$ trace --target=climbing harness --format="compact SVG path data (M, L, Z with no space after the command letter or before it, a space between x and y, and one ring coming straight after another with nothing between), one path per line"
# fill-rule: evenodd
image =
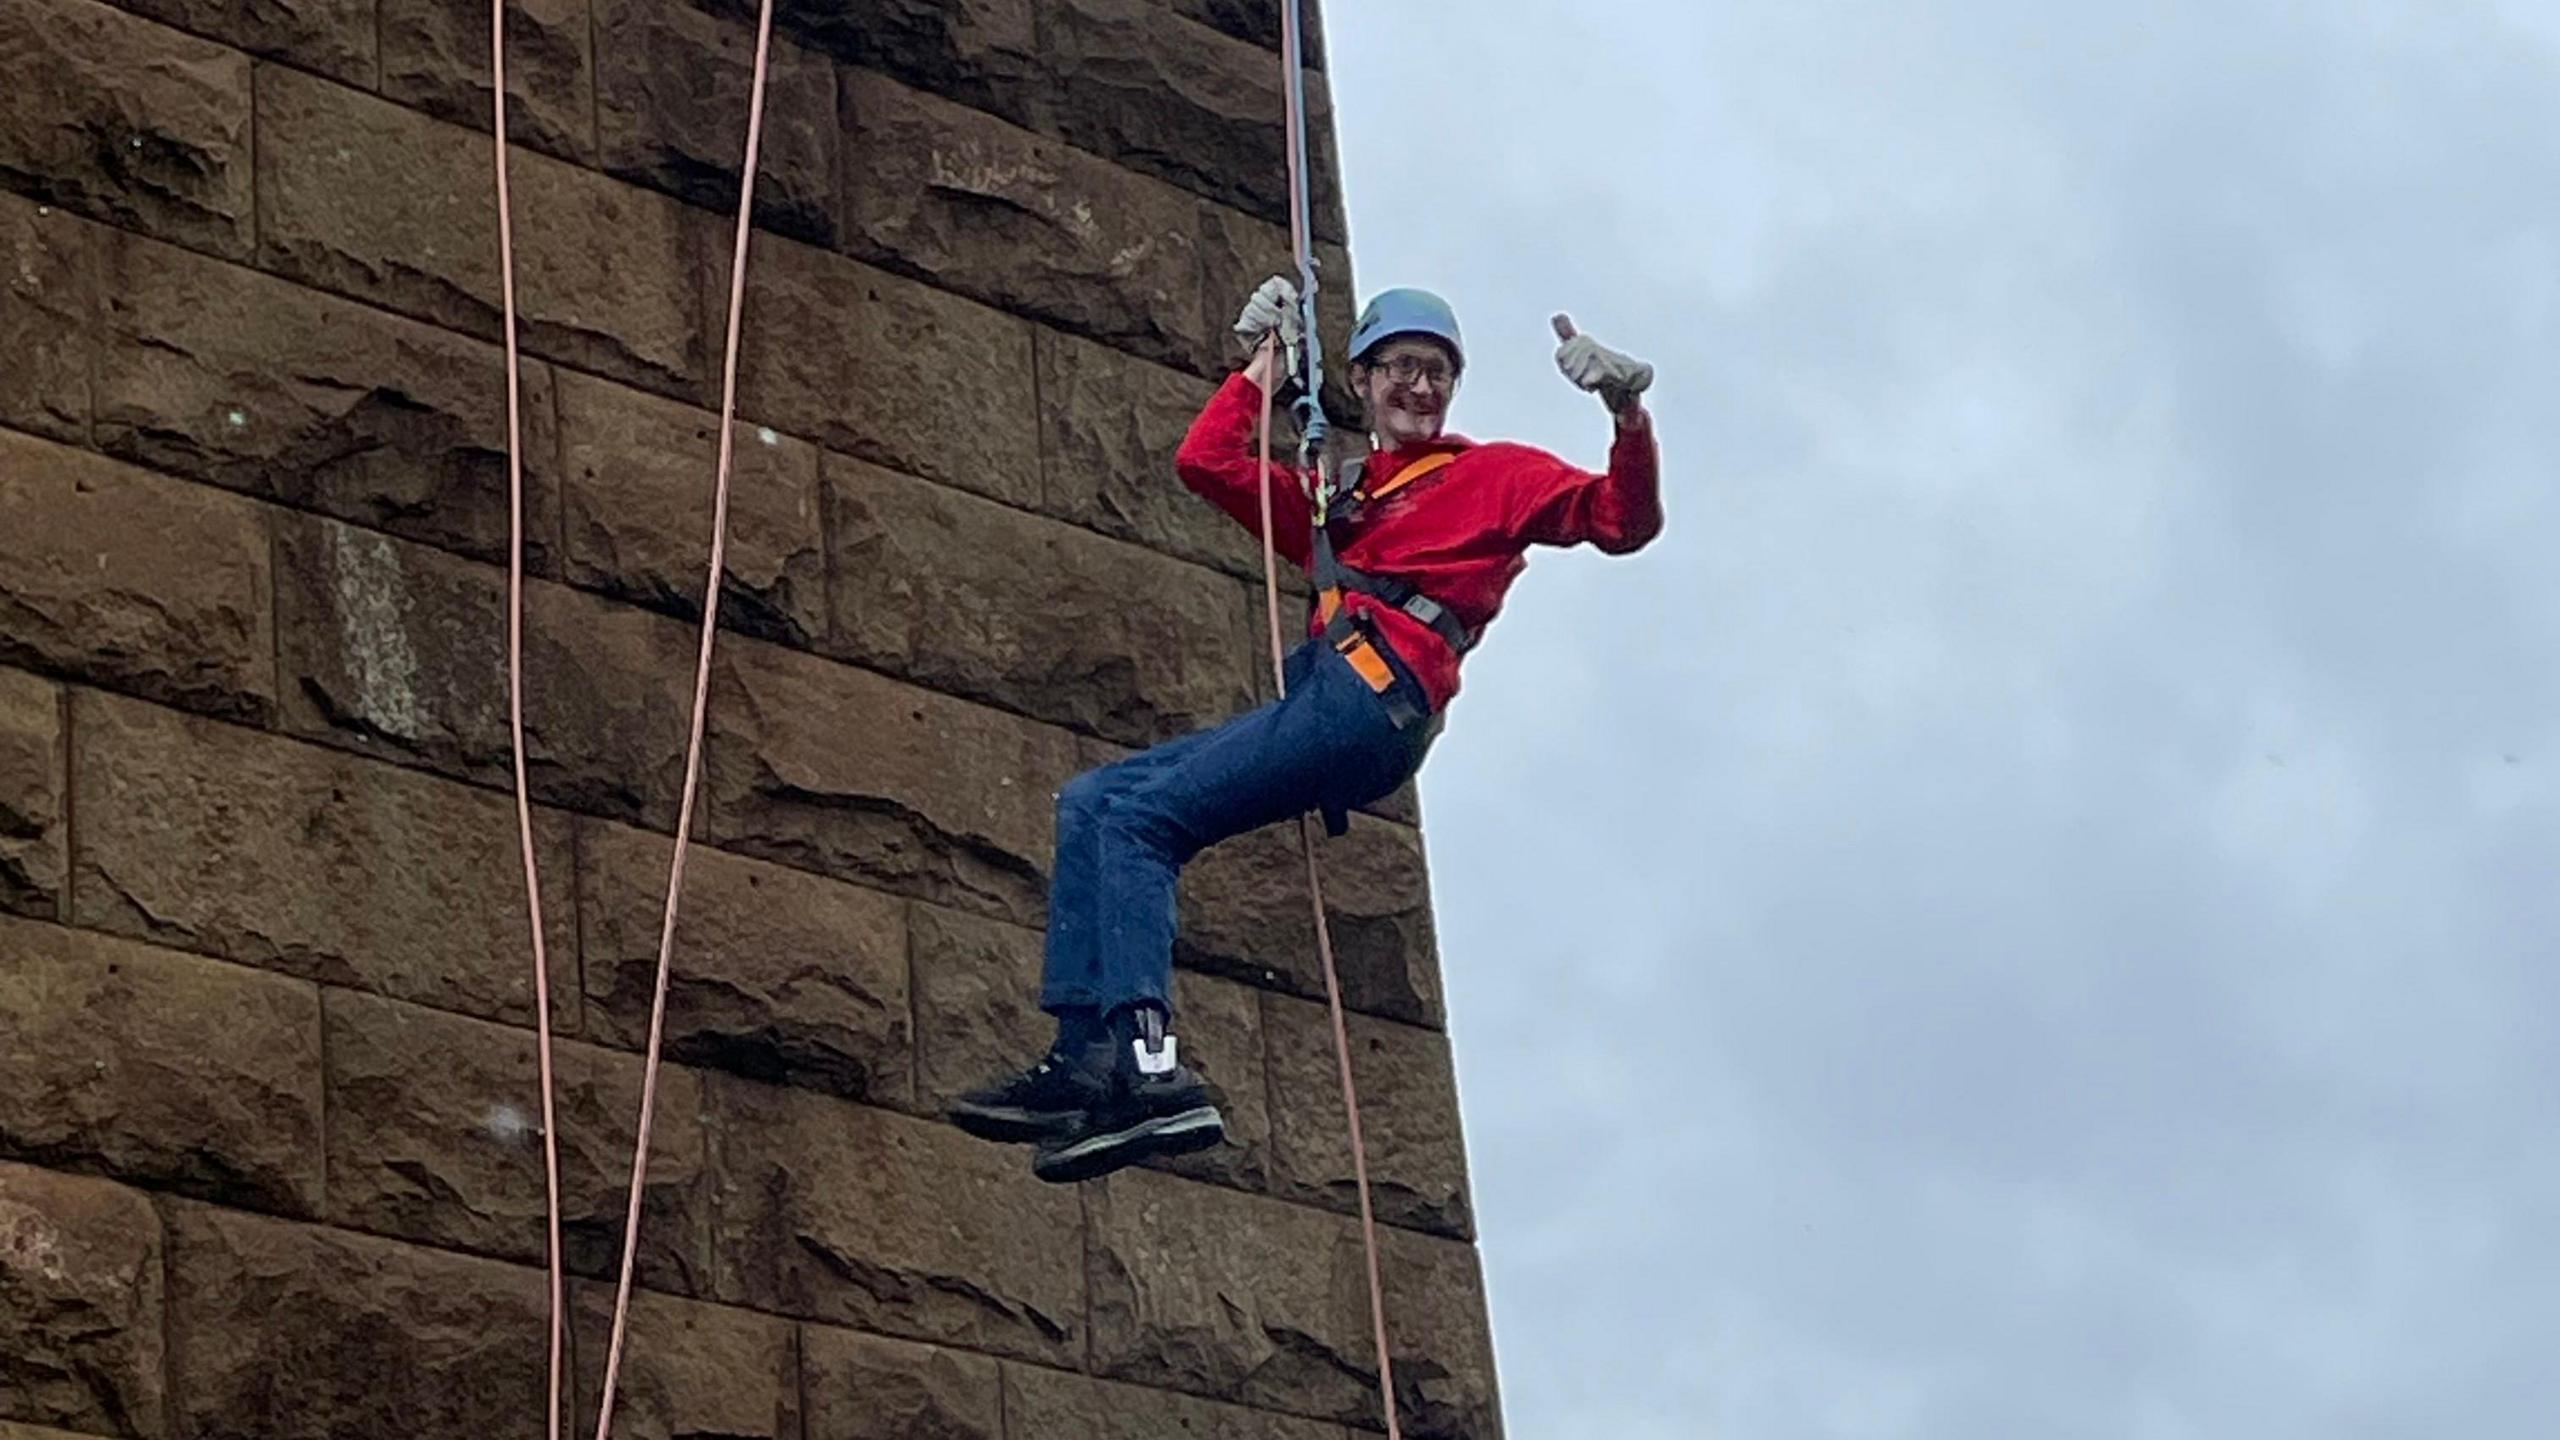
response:
M1403 612L1433 630L1456 654L1465 655L1480 637L1447 607L1404 579L1360 571L1339 561L1332 529L1358 520L1370 505L1422 478L1445 469L1456 458L1453 452L1434 452L1410 462L1374 489L1361 486L1356 468L1326 494L1312 528L1314 616L1323 625L1323 635L1385 702L1396 729L1435 719L1418 682L1403 666L1366 617L1346 606L1345 592L1364 594Z
M1316 535L1321 538L1332 502L1322 453L1328 427L1321 405L1322 353L1316 310L1319 278L1312 244L1300 0L1282 0L1282 57L1292 244L1301 277L1302 377L1297 405L1300 439L1300 474L1315 477ZM1301 815L1299 827L1354 1169L1382 1414L1388 1440L1401 1440L1387 1327L1377 1231L1340 984L1323 891L1315 816ZM1266 384L1258 437L1264 578L1275 686L1283 696L1287 690L1274 541L1270 438L1274 383ZM1265 338L1265 374L1277 366L1277 335Z
M710 673L722 591L744 290L774 9L773 0L761 0L731 270L715 472L713 523L682 791L661 927L615 1303L597 1416L596 1440L609 1435L627 1327L661 1055L673 942L702 763ZM548 999L548 974L524 755L521 666L523 517L518 353L511 217L508 190L504 23L507 0L493 0L492 55L495 154L507 366L510 496L509 693L516 799L533 942L549 1229L550 1357L547 1399L549 1437L559 1440L564 1323L557 1140Z

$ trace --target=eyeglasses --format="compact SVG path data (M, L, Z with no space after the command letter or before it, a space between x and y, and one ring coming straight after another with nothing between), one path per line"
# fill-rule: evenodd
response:
M1380 361L1378 367L1396 383L1407 384L1426 379L1436 388L1447 388L1453 383L1454 373L1448 363L1436 357L1399 354Z

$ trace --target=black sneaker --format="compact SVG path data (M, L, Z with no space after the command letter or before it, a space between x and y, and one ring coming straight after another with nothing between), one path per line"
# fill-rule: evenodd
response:
M1179 1063L1176 1039L1163 1031L1159 1012L1141 1011L1114 1024L1114 1052L1107 1089L1092 1102L1069 1131L1042 1142L1034 1154L1034 1175L1050 1183L1069 1183L1097 1177L1149 1158L1195 1152L1225 1141L1220 1092L1203 1077Z
M1028 1069L962 1094L950 1105L947 1114L956 1127L974 1136L999 1143L1028 1143L1063 1137L1076 1131L1087 1110L1111 1090L1111 1064L1107 1042L1084 1046L1055 1048Z

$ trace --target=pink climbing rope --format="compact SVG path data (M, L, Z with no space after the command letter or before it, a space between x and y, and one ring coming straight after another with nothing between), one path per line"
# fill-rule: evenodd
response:
M639 1123L635 1147L614 1316L598 1410L596 1440L609 1438L632 1287L679 901L703 755L708 694L722 584L734 441L733 428L747 261L752 224L752 197L758 161L774 1L761 0L733 255L724 351L714 497L713 530L682 791L657 957Z
M1396 1407L1377 1237L1358 1102L1351 1064L1346 1020L1321 883L1317 837L1313 816L1302 815L1299 821L1317 942L1324 979L1355 1173L1381 1402L1388 1440L1402 1440ZM1270 437L1275 379L1264 387L1264 400L1258 431L1264 575L1275 687L1285 697L1285 647L1281 626L1273 536L1272 471ZM1273 357L1277 341L1265 339L1265 358Z
M658 948L639 1112L611 1331L597 1413L596 1440L609 1440L628 1319L662 1051L665 1012L686 858L703 761L708 695L722 589L734 444L734 418L746 271L770 51L774 0L760 1L723 356L711 541L680 804ZM560 1436L560 1371L564 1336L558 1167L547 998L548 976L523 753L521 640L522 616L520 408L511 215L507 184L503 0L493 0L493 79L498 210L508 375L511 538L509 682L517 805L534 942L550 1242L550 1365L548 1435Z
M508 613L509 710L514 792L532 942L537 1045L546 1190L548 1305L547 1436L559 1440L562 1432L561 1377L565 1339L560 1183L546 937L526 771L522 698L523 560L523 482L521 456L521 396L507 147L506 78L503 29L506 0L493 0L492 34L493 128L507 391L507 435L510 511Z
M1323 974L1355 1175L1382 1414L1388 1440L1402 1440L1393 1377L1378 1240L1344 1008L1323 893L1314 817L1302 814L1299 823L1319 955ZM1293 255L1305 277L1315 275L1311 229L1300 0L1282 0L1282 77ZM1269 441L1273 387L1266 384L1260 428L1262 510L1266 600L1271 613L1275 685L1285 695L1284 650L1278 622L1276 571L1273 542Z

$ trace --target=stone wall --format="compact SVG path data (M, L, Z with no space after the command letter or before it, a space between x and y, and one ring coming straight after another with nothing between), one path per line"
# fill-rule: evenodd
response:
M1079 768L1249 704L1264 688L1256 548L1172 481L1170 453L1232 354L1224 323L1251 282L1288 261L1271 0L788 0L778 44L746 330L734 540L619 1433L631 1437L1323 1437L1374 1426L1368 1320L1338 1101L1291 830L1252 835L1208 855L1188 884L1179 983L1190 1047L1235 1097L1232 1148L1067 1189L933 1118L948 1095L1043 1039L1032 1005L1054 788ZM483 6L458 0L0 0L0 1440L85 1436L460 1440L541 1433L545 1249L529 959L508 777L503 638L506 477ZM577 1411L593 1407L695 647L725 273L753 16L736 0L521 0L511 26L530 517L528 741L554 973ZM1417 820L1408 794L1361 818L1328 859L1373 1142L1408 1434L1492 1437L1499 1424ZM1319 165L1336 331L1349 302L1338 186Z

